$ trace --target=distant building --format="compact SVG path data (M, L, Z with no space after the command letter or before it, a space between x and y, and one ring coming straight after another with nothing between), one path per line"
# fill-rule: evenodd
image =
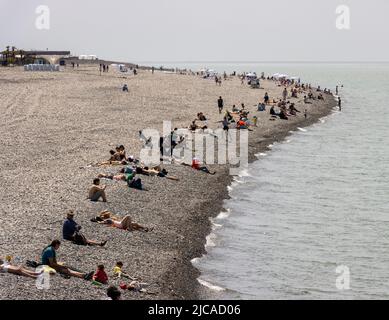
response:
M98 60L98 57L95 55L80 55L78 58L81 60Z
M70 55L70 51L25 51L25 54L28 59L33 61L36 64L62 64L64 63L64 59L69 57Z

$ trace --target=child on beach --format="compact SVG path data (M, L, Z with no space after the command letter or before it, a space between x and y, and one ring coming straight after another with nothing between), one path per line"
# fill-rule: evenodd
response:
M113 273L114 277L120 278L122 277L127 278L131 280L138 280L135 278L130 276L122 271L123 265L124 264L120 261L118 261L113 269Z
M103 284L107 284L108 282L108 276L105 271L104 269L104 265L98 265L97 270L93 276L93 281L95 281Z

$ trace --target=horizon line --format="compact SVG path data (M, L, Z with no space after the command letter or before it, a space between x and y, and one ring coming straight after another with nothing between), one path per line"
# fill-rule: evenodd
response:
M145 61L138 61L138 63L290 63L294 64L301 63L308 63L329 64L333 63L340 64L347 64L360 63L364 64L383 63L389 63L389 60L377 61L321 61L237 61L239 60L234 61L234 60L229 61L207 60L185 60L181 61L179 60L173 61L175 60L168 61L149 60Z

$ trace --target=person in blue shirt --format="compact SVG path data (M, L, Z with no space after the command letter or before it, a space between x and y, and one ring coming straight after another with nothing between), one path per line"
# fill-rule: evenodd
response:
M99 242L95 241L86 239L86 237L80 233L79 232L81 228L81 226L77 224L74 220L74 212L70 210L67 214L67 217L63 225L63 237L65 240L72 241L77 244L82 245L91 245L89 246L96 245L103 246L108 242L106 241Z
M45 248L42 252L41 263L43 265L47 265L49 266L58 272L63 274L69 277L71 276L81 278L87 280L91 280L93 276L94 272L86 273L75 271L68 267L63 264L59 264L56 259L56 252L59 248L61 243L59 240L53 240L51 244Z

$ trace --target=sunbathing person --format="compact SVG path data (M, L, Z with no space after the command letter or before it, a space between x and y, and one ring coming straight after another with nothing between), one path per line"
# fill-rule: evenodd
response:
M100 162L94 165L95 166L99 166L97 167L104 166L108 166L123 165L127 165L128 163L128 161L124 160L118 161L120 160L110 160L106 161Z
M147 292L144 288L150 285L147 283L136 281L131 281L128 285L124 284L122 284L120 285L121 289L126 290L126 289L132 291L147 293Z
M149 176L154 176L163 177L172 180L178 181L180 179L174 176L168 176L168 173L166 169L161 169L161 167L159 166L149 169L148 167L141 168L143 167L138 167L136 168L136 172L137 174L141 174Z
M29 277L34 279L38 278L40 274L44 272L43 270L39 273L29 270L21 266L15 266L11 265L11 263L7 261L4 261L0 259L0 273L9 273L17 275Z
M103 202L107 202L106 195L105 191L106 187L105 185L100 186L100 180L101 179L97 178L93 180L93 184L90 189L89 192L88 199L94 202L97 202L101 197Z
M240 112L239 111L239 109L234 105L233 104L232 111L234 113Z
M200 166L200 162L199 161L197 158L193 158L192 163L193 164L188 164L183 161L176 160L176 163L178 163L185 166L189 166L196 170L202 171L209 174L214 175L216 174L216 172L212 172L205 166Z
M125 147L123 145L119 145L121 146L116 147L116 153L118 156L120 161L121 160L125 160L126 158L126 154Z
M76 271L72 270L71 268L67 267L63 264L58 263L56 259L56 252L59 248L61 243L59 240L54 240L54 241L42 251L42 255L41 264L43 265L47 265L52 268L58 272L68 276L69 277L71 276L81 278L88 280L92 279L93 273L94 272L87 273L83 273Z
M110 225L111 226L116 228L125 230L130 231L142 231L146 232L154 230L152 229L154 228L149 228L133 222L132 221L131 216L127 215L122 219L121 219L114 217L112 213L107 210L103 210L99 215L99 219L100 217L101 221L96 221L100 224Z
M81 230L81 226L77 224L74 220L74 212L70 210L67 214L67 217L63 225L63 238L66 240L71 241L78 245L103 246L108 242L106 241L99 242L86 239L84 235L79 232Z
M288 120L288 117L286 112L285 109L281 109L280 113L279 114L280 119L287 120Z
M121 300L121 294L120 290L116 287L114 286L110 286L107 290L107 296L112 300Z
M110 150L109 152L110 154L111 155L109 160L107 161L120 161L122 160L119 153L114 150Z

